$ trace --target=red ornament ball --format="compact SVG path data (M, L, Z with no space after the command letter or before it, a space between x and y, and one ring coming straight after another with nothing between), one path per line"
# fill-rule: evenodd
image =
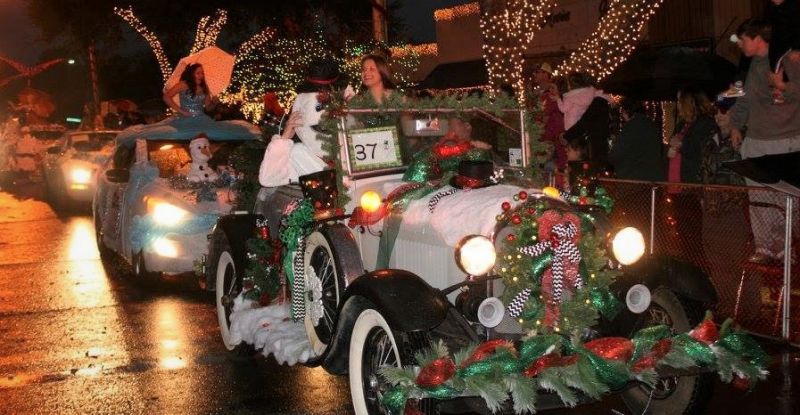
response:
M513 224L517 225L521 224L522 220L522 219L519 215L515 214L513 216L512 214L511 220Z
M320 201L316 201L314 202L314 206L317 210L318 209L322 208L322 202Z
M588 198L586 197L580 197L579 199L579 203L580 205L584 205L588 204Z
M531 207L527 209L527 214L530 215L534 215L536 212L537 211L533 208Z
M511 204L508 202L503 202L501 206L504 212L507 211L509 211L511 208Z
M520 200L526 200L528 196L528 195L526 191L520 191L518 195Z
M516 235L514 234L508 234L506 238L508 242L512 242L516 240Z

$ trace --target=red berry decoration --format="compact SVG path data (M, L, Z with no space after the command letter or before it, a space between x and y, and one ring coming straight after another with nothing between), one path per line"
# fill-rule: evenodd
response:
M528 195L526 191L520 191L518 195L520 200L526 200L528 196Z
M507 211L509 211L511 208L511 204L508 202L503 202L501 206L504 212Z
M530 215L534 215L536 212L537 211L533 208L531 207L527 209L527 214Z
M588 203L588 198L586 197L580 197L579 200L579 204L582 205L587 205Z
M508 234L506 238L508 242L512 242L516 240L516 236L513 234Z
M512 214L511 220L513 224L517 225L521 224L522 220L522 219L519 215L515 214L513 216Z
M744 378L734 374L734 378L731 383L733 387L739 390L746 391L750 389L751 387L751 383L749 379L748 378Z

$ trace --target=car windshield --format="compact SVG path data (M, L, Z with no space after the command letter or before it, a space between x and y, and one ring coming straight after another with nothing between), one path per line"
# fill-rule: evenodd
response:
M189 143L185 141L148 141L147 152L148 150L148 158L159 170L159 177L164 178L169 178L178 175L184 175L188 173L192 160L189 149ZM245 142L239 141L231 141L217 142L211 141L210 148L211 157L207 162L212 169L219 169L223 166L227 166L229 157L232 151Z
M113 145L116 134L115 132L88 132L84 133L78 133L69 135L69 140L72 147L79 151L90 152L101 151L104 147Z
M522 163L521 156L521 148L519 112L510 111L498 116L484 112L463 112L455 113L405 112L401 115L388 113L348 113L347 149L352 171L356 173L370 172L387 169L403 169L413 161L431 152L450 154L463 150L465 143L469 143L468 147L484 150L496 166L511 167L520 167Z

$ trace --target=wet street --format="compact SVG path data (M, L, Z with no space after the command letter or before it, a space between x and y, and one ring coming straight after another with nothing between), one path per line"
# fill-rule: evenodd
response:
M63 217L55 214L48 205L38 200L33 185L10 192L0 190L0 414L239 414L262 413L324 414L351 413L347 378L331 376L319 368L278 366L273 359L227 352L220 341L211 295L200 291L192 282L167 281L154 290L138 286L128 276L129 269L119 261L101 262L95 243L91 217L87 212ZM748 395L728 385L717 384L707 414L754 413L790 414L798 412L796 395L800 393L800 355L783 347L769 346L775 358L769 379ZM604 403L555 413L606 414L627 413L619 397L609 397Z

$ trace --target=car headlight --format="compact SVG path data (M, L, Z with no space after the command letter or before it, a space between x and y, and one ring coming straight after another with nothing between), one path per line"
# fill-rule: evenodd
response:
M84 168L73 168L70 173L70 179L73 184L90 184L92 177L92 171Z
M455 250L455 259L457 264L462 271L473 276L482 276L488 274L494 266L496 259L496 253L495 248L491 240L485 236L477 235L470 235L463 238L458 244Z
M157 224L167 226L171 226L179 224L189 213L189 212L172 204L166 202L149 199L148 202L148 210Z
M641 232L637 229L633 227L626 227L617 232L613 237L612 242L612 251L617 261L623 265L630 265L638 261L645 254L645 241Z
M154 240L152 244L153 251L158 255L164 257L171 258L175 258L179 256L179 251L178 246L176 242L163 237Z

